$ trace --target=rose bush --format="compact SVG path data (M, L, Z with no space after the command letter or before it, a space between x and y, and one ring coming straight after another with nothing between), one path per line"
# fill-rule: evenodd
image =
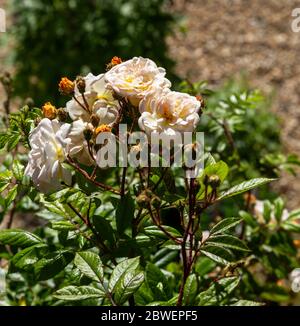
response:
M0 135L0 144L8 153L0 173L1 218L8 219L7 226L0 231L0 257L9 264L7 270L5 304L48 305L256 305L278 302L288 302L292 298L291 291L285 284L292 270L298 266L297 252L299 245L294 235L300 232L299 211L291 212L285 209L283 200L271 198L266 184L276 179L260 175L248 180L249 166L257 175L266 161L246 161L235 141L235 134L244 130L244 120L260 99L257 92L241 92L222 99L208 91L203 83L182 83L181 92L170 89L171 84L165 77L165 71L149 59L139 57L124 62L115 57L107 67L107 72L95 76L91 74L71 80L64 76L58 84L61 95L69 97L62 109L48 102L41 109L26 106L9 116L9 123ZM183 164L180 168L174 164L176 153L171 151L170 166L151 166L151 155L142 158L144 163L137 166L118 165L113 167L104 163L124 148L139 161L145 148L151 148L154 137L192 134L191 142L180 147L192 155L200 146L193 137L200 131L205 131L205 150L199 160L195 177L188 173L195 168ZM43 222L32 232L19 228L11 228L12 220L17 211L33 214ZM284 163L268 169L274 177L284 168L290 169L299 161L283 158ZM143 132L147 133L135 143L126 141ZM246 147L251 140L244 136L239 138ZM159 161L163 163L164 148L160 148ZM124 137L120 132L123 124L128 127ZM120 146L118 150L111 146L114 139ZM256 197L265 195L262 202Z

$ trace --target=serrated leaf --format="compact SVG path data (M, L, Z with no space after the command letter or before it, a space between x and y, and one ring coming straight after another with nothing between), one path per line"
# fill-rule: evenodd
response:
M75 258L74 263L83 274L88 277L97 282L103 283L103 276L104 278L102 264L100 258L97 254L94 253L89 251L84 251L86 252L77 252Z
M109 291L112 292L114 291L117 284L123 275L129 271L132 271L137 269L139 265L139 257L134 257L136 258L126 259L124 260L115 267L110 278L109 285Z
M124 274L118 282L115 288L114 294L114 298L117 304L121 305L122 304L127 301L128 298L140 287L144 280L144 276L143 272L141 272L134 270L130 270Z
M95 288L91 286L67 286L55 292L54 297L61 300L70 301L77 301L95 298L102 298L106 295L105 294L102 290Z
M217 263L225 266L229 264L233 259L234 258L230 250L227 249L222 247L211 245L207 245L202 248L201 251L203 254Z
M223 302L238 285L240 281L241 280L237 277L226 277L213 283L206 291L200 293L197 298L199 300L199 304L200 306L221 305Z
M223 233L228 230L234 227L239 224L242 220L241 218L237 218L231 217L233 218L229 218L223 219L215 225L213 227L210 231L210 234L213 235Z
M246 181L243 182L221 193L217 200L220 200L232 197L250 190L259 186L261 186L272 181L276 180L277 179L261 178L256 178Z
M4 230L0 230L0 243L6 245L13 245L24 248L27 247L42 243L42 239L37 236L36 235L24 230L18 229L6 229Z
M190 274L187 279L186 282L184 289L183 300L184 305L190 306L188 305L193 305L195 298L197 294L197 278L195 274Z
M207 246L208 245L214 245L218 246L225 247L236 250L241 251L249 251L248 247L239 239L237 237L230 235L216 235L208 238L209 239L205 242Z

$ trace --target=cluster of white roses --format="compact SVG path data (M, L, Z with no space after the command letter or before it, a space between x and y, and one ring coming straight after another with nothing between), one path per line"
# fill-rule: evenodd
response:
M170 90L171 83L165 76L165 69L158 67L152 60L140 57L136 57L130 60L123 62L113 59L111 69L104 74L96 76L90 74L73 82L63 77L60 83L61 93L72 94L72 99L67 102L63 112L68 113L72 123L63 123L56 119L55 107L48 103L43 107L44 117L31 134L29 139L31 147L28 164L25 173L30 176L38 189L43 192L47 192L59 189L62 183L71 184L71 172L62 165L68 157L86 165L93 165L96 159L95 147L91 146L89 140L96 137L101 132L111 132L116 123L120 123L121 104L122 98L141 113L138 122L140 128L148 134L153 133L166 133L171 135L175 132L193 131L199 121L199 111L202 104L197 98L184 93L175 92Z

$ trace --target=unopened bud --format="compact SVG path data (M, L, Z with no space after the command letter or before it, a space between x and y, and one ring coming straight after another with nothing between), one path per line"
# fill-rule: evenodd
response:
M59 121L63 122L67 121L68 117L69 117L68 112L66 112L63 108L59 108L57 111L57 116L59 120Z
M106 69L107 71L114 67L115 66L121 63L122 63L122 59L120 57L114 56L111 60L111 62L107 64Z
M92 138L93 134L93 130L90 128L88 128L83 131L83 132L85 140L90 141Z
M99 133L106 132L111 132L112 128L109 126L105 124L103 124L101 125L95 129L95 134L98 135Z
M200 103L201 104L201 108L203 108L205 106L205 102L202 96L201 95L197 95L196 98Z
M85 79L80 76L79 75L76 79L76 85L79 92L79 93L83 94L85 92L86 84Z
M154 195L151 200L151 205L156 208L159 208L161 204L161 199L157 196Z
M215 189L220 186L221 181L218 175L212 175L210 176L206 176L205 180L206 184L211 186L214 190Z
M59 92L63 95L72 95L74 92L74 82L70 80L66 77L62 77L59 83Z
M296 248L300 248L300 239L295 239L294 238L293 243Z
M92 125L96 128L99 124L100 120L99 116L95 115L97 114L92 114L90 118L90 121Z
M43 114L45 118L47 118L51 120L55 119L57 115L57 111L56 107L49 102L46 102L42 107Z
M136 199L137 204L141 207L143 208L147 208L151 201L152 197L152 192L148 190L145 190L140 193L140 194Z

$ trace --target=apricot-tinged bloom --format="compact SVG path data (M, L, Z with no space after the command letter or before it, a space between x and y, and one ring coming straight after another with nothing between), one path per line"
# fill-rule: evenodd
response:
M200 119L198 112L200 111L201 104L195 97L187 94L164 89L154 94L150 93L140 102L139 108L141 115L139 119L139 124L140 128L149 134L152 132L163 132L171 135L177 132L190 132L195 129Z
M105 74L105 78L110 88L119 96L128 98L133 105L138 106L139 102L143 99L146 94L160 88L167 88L171 86L171 84L169 80L165 78L165 69L157 66L152 60L140 57L135 57L132 59L124 62L115 66Z
M63 167L62 163L65 161L66 155L66 148L67 144L66 135L66 130L67 124L62 125L56 120L51 120L44 118L30 135L29 140L31 148L29 155L29 159L28 164L25 170L25 174L31 177L36 187L42 192L46 193L61 189L61 181L67 184L71 184L71 172Z
M59 92L64 95L69 95L73 94L74 90L74 82L70 80L66 77L62 77L59 83Z
M75 88L75 95L76 99L77 100L73 99L67 102L66 109L70 116L72 120L76 120L81 119L85 122L89 122L92 115L96 114L99 118L99 124L113 124L118 117L119 107L118 101L113 98L112 91L107 89L103 74L96 76L90 73L87 76L83 77L85 84L85 91L82 95L77 88L77 85Z
M43 115L46 119L47 118L51 120L55 119L57 114L57 110L56 107L49 102L46 102L42 107Z

